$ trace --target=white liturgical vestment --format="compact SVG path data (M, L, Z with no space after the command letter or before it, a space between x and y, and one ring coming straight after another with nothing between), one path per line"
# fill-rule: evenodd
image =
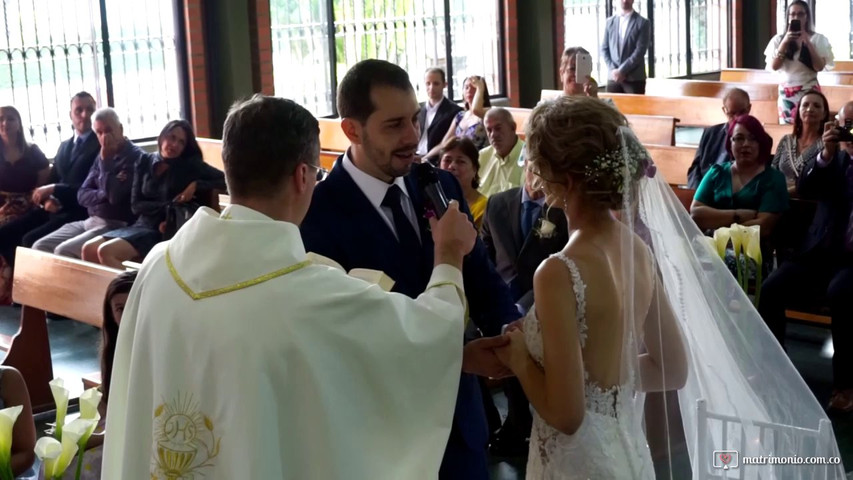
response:
M202 207L170 242L158 245L146 258L127 303L121 322L110 390L102 476L106 479L143 480L174 478L216 480L255 479L436 479L449 434L460 377L465 304L461 271L448 265L436 266L426 292L414 300L351 277L337 269L308 261L297 226L271 219L246 207L231 205L220 214Z

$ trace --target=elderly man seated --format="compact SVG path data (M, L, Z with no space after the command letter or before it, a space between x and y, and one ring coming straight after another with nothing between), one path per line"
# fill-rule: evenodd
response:
M737 116L749 114L751 109L750 98L747 92L738 88L733 88L727 92L723 100L723 105L722 109L727 118L726 122L708 127L704 130L693 162L688 171L688 186L694 189L698 188L703 178L713 165L722 164L733 160L727 149L726 140L729 125Z
M123 136L123 127L115 110L107 107L96 111L93 116L93 130L100 144L100 152L93 163L88 175L77 194L78 203L88 211L88 218L66 224L54 232L34 242L33 248L39 250L80 259L83 244L89 240L108 231L125 226L134 218L131 208L131 192L135 165L144 152Z
M490 108L486 114L484 124L489 138L490 146L481 150L479 155L480 173L480 193L487 196L513 188L521 186L522 182L523 168L522 154L524 143L516 134L516 124L510 112L500 107Z

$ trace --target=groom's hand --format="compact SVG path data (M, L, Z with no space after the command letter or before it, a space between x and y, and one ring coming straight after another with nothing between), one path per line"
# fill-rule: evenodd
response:
M512 371L501 362L493 349L505 346L509 343L509 338L505 336L497 336L477 339L466 344L463 351L463 361L462 368L463 372L491 378L503 378L512 376Z

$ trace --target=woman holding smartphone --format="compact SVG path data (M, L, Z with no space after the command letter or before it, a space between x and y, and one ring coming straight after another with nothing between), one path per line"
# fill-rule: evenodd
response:
M811 10L805 1L796 0L787 9L788 25L786 32L773 36L765 51L767 70L783 72L784 78L779 87L778 106L780 124L793 123L792 113L802 96L809 90L819 90L817 72L832 68L834 58L828 38L813 31Z

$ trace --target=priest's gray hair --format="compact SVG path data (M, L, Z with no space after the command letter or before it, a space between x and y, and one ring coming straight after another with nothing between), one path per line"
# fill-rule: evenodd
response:
M95 122L99 121L106 122L110 123L116 126L120 126L121 122L119 117L117 113L113 108L109 107L102 107L94 112L92 116L92 121Z
M237 102L232 106L224 123L222 155L228 189L231 196L254 197L270 197L280 192L283 180L293 175L300 163L317 166L319 161L319 125L315 117L304 108L292 100L255 94L251 99Z

